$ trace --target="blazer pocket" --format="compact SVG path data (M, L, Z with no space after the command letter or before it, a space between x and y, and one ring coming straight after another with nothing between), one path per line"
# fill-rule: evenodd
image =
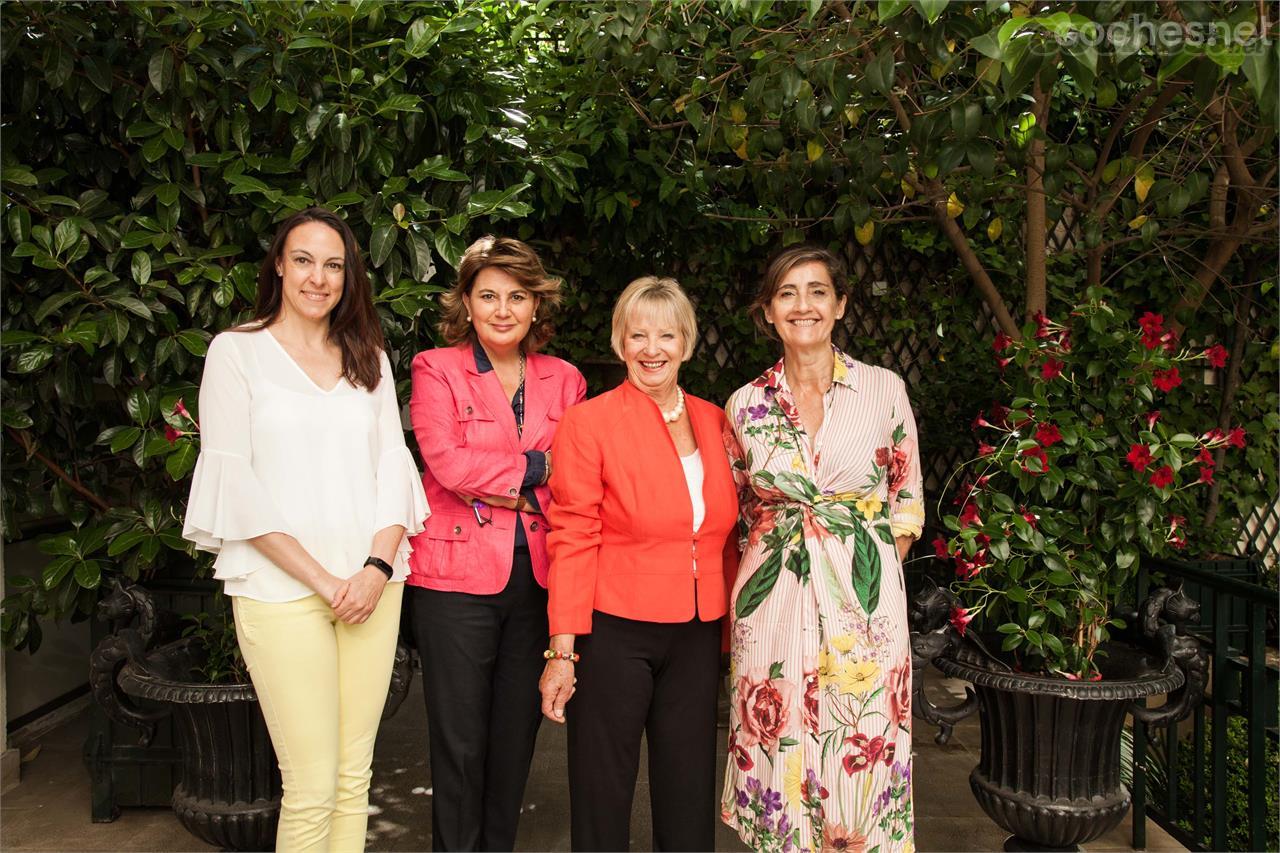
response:
M476 422L490 422L495 420L484 407L476 401L467 399L456 400L456 417L461 423Z
M429 551L425 569L427 576L445 578L460 578L467 574L468 554L468 542L475 524L474 518L468 515L448 516L441 514L430 517L427 528L422 534L429 542Z

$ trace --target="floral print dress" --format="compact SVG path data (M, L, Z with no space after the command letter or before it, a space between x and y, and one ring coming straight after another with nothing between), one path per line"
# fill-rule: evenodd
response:
M905 584L893 537L920 534L924 514L916 429L903 381L893 372L852 360L837 349L823 423L811 442L805 432L780 362L732 396L727 406L731 431L726 436L749 534L732 597L731 683L729 759L722 802L722 819L756 850L885 852L914 850L911 772L911 676Z

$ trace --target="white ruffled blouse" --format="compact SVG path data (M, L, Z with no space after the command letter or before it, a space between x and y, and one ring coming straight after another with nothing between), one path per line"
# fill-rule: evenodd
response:
M381 355L381 381L372 393L343 379L329 391L319 388L266 329L245 332L229 331L215 336L207 353L199 398L201 450L194 474L182 536L216 555L215 572L226 593L274 603L300 599L315 592L279 568L246 540L275 531L292 535L329 573L344 579L361 570L376 531L400 524L406 531L393 562L393 581L408 577L409 537L421 531L430 512L417 468L406 446L389 359Z

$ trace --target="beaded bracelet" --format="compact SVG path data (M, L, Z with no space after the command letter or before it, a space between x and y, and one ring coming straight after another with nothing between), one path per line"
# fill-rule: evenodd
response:
M551 649L547 649L543 654L544 659L549 660L557 659L564 660L574 663L580 661L580 654L573 652L562 652Z

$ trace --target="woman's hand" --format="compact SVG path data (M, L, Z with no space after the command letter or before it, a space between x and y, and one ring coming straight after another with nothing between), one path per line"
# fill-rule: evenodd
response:
M571 661L556 659L547 660L539 685L542 696L542 712L547 719L560 724L565 723L565 706L576 690L575 664Z
M344 582L331 601L331 606L336 616L342 621L349 624L359 624L365 622L376 608L388 579L381 571L372 566L366 565L361 571Z

